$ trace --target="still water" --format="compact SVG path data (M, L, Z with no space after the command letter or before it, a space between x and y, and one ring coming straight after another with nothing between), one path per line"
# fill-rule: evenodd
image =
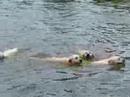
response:
M0 97L130 97L130 65L129 67L130 61L130 9L129 5L123 5L119 7L115 8L111 6L98 5L94 3L90 0L80 0L76 1L62 0L0 0L0 50L3 50L9 48L17 47L21 49L20 53L12 58L10 58L0 62ZM104 67L93 67L89 66L81 67L66 67L55 64L46 63L38 60L33 60L29 58L30 55L38 53L42 53L52 55L54 56L57 55L67 56L77 52L78 50L83 49L91 49L92 51L96 51L99 57L104 57L105 53L104 50L109 48L113 49L115 53L127 58L125 68L122 70L114 70L110 71Z

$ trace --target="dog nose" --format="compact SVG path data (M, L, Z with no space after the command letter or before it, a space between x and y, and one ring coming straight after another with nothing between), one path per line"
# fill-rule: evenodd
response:
M90 56L88 53L86 57L89 58Z
M80 63L82 63L82 60L80 60Z

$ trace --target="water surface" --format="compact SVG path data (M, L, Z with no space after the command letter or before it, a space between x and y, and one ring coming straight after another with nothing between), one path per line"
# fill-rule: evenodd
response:
M129 67L130 61L130 10L129 6L123 7L115 8L111 6L101 6L91 2L91 0L71 1L67 0L61 1L63 0L0 0L0 50L16 47L23 49L23 51L13 58L7 59L0 63L0 97L129 97L130 95L130 65ZM42 52L51 55L60 55L67 56L76 52L81 49L84 49L87 48L97 52L99 57L103 57L104 49L111 48L115 50L116 54L120 54L122 56L127 57L126 64L124 71L109 71L104 68L91 67L77 67L72 68L56 65L58 64L51 64L40 61L30 59L29 56L34 53Z

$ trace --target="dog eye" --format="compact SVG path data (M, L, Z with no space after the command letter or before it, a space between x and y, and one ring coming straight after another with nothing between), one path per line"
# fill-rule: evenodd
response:
M75 59L78 59L78 57L75 57Z

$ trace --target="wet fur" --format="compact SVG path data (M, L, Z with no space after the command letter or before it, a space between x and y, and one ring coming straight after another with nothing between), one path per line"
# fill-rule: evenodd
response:
M121 64L125 64L125 59L119 56L112 56L112 57L104 59L97 61L92 62L92 64L97 65L114 65Z
M41 60L49 62L55 62L67 65L72 66L76 66L80 65L81 61L80 59L76 60L75 60L73 56L69 56L71 57L54 57L40 58L40 60ZM78 56L77 54L76 56ZM34 58L34 57L33 56L33 58ZM36 58L36 57L35 56L35 58Z
M83 59L88 61L92 61L92 64L99 65L112 65L121 64L125 64L125 59L119 56L112 56L108 58L104 59L101 59L97 61L93 61L95 60L95 56L91 51L87 50L83 50L79 52L79 53L82 58Z
M92 61L93 60L95 56L94 55L91 51L87 50L83 50L79 51L79 54L82 59Z

